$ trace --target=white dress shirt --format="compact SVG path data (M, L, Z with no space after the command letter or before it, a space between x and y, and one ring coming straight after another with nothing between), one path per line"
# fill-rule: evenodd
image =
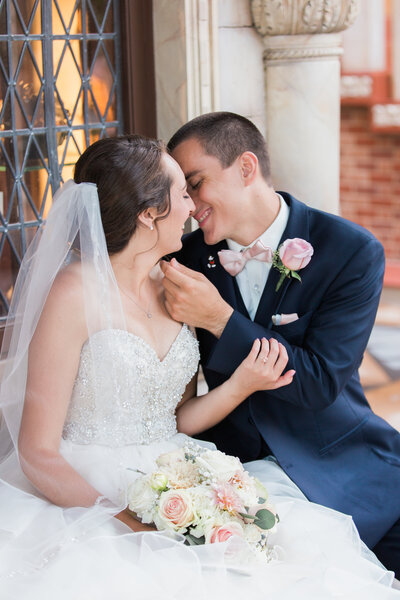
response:
M248 260L242 271L236 275L236 280L242 297L247 310L253 321L269 274L271 263L254 260ZM276 218L267 230L250 244L251 247L256 241L260 240L265 246L270 247L274 252L277 248L287 224L290 210L283 198L278 194L280 201L280 209ZM234 251L244 251L246 248L232 240L227 239L228 248Z

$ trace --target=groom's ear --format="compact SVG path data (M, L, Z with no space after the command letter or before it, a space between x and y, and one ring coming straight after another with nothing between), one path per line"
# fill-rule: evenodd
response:
M244 186L248 186L254 181L258 171L258 159L256 155L250 151L246 151L240 155L239 160L239 164L241 172L241 175Z

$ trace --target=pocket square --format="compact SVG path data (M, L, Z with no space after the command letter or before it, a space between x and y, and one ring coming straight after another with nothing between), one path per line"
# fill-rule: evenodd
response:
M292 313L290 314L277 314L272 316L272 321L275 326L279 326L284 325L291 323L295 321L299 318L297 313Z

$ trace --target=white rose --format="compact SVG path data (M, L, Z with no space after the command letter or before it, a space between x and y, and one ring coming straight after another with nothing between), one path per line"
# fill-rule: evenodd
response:
M161 455L157 458L156 463L159 467L167 467L174 466L176 462L185 462L185 452L184 448L178 448L178 449Z
M201 469L211 472L211 474L216 475L221 480L227 481L234 477L238 471L243 471L243 467L238 458L224 454L224 453L217 450L207 450L195 459Z
M143 523L149 523L153 522L153 515L158 495L151 487L150 480L148 476L144 477L139 477L128 487L128 507L140 517Z
M164 473L160 472L153 472L150 477L150 484L153 490L161 492L167 489L168 483L168 478Z

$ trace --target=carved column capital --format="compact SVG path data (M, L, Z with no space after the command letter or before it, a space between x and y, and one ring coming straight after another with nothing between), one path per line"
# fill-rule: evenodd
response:
M324 34L342 31L352 25L359 11L360 5L360 0L251 0L251 7L255 27L262 36L270 36Z

